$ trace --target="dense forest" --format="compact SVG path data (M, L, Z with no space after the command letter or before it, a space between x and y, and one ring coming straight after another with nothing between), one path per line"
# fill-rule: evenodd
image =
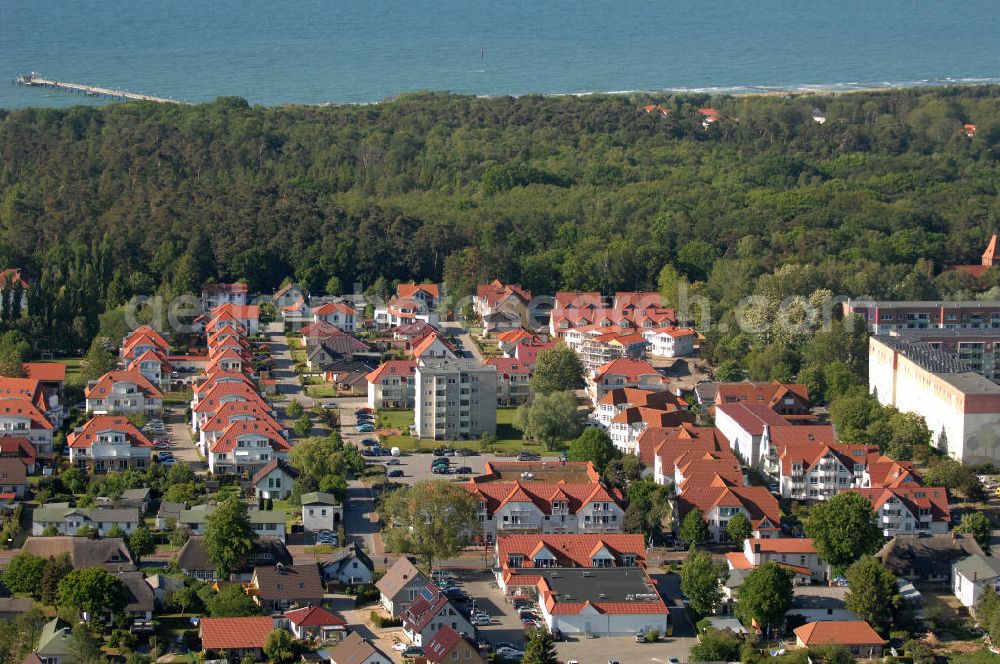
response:
M253 289L268 292L290 275L314 292L411 279L445 280L452 294L468 293L478 281L495 277L518 282L540 294L562 289L654 289L665 281L684 281L719 305L712 316L722 319L741 297L755 293L808 296L823 288L838 294L895 297L970 296L1000 282L993 274L977 285L943 266L977 261L990 234L1000 225L1000 87L959 87L810 97L622 96L479 98L426 93L366 106L262 108L230 98L199 106L140 104L0 111L0 267L19 266L37 283L28 318L5 324L20 329L33 344L83 349L100 328L100 314L137 294L190 292L207 279L246 279ZM776 341L751 337L715 339L716 359L741 358L754 346ZM717 108L719 120L705 127L699 107ZM643 111L652 102L670 113ZM977 125L970 138L963 125ZM813 121L817 109L828 119Z

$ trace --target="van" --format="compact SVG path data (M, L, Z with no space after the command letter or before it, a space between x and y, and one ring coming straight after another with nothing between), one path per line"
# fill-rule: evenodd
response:
M398 447L392 447L391 450L391 456L396 457L400 457L401 455L401 449Z

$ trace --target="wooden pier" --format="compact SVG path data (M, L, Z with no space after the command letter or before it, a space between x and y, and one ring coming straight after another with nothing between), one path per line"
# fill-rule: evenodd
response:
M69 92L74 92L93 97L102 97L126 101L147 101L161 103L183 104L188 103L171 99L121 90L55 80L47 79L36 73L32 72L31 74L20 76L15 79L16 84L32 87L46 87Z

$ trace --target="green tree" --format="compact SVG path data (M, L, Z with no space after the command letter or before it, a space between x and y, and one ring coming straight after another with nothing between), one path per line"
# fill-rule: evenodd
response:
M699 636L698 642L691 648L689 659L693 662L725 662L740 661L741 639L730 630L722 630L710 629Z
M81 376L85 381L96 380L106 373L115 369L117 365L116 357L107 349L111 344L110 339L98 337L93 340L87 353L81 361Z
M299 438L302 438L308 436L312 428L312 423L308 413L303 413L303 415L296 420L293 427L296 434Z
M955 532L968 534L972 535L983 550L987 555L991 555L992 526L988 517L983 512L977 511L972 512L967 512L962 515L959 525L954 528Z
M595 427L588 427L577 438L570 442L567 454L567 459L575 461L592 461L597 472L602 473L606 470L609 461L621 455L608 435L603 429Z
M744 541L752 536L753 528L751 523L744 513L738 512L726 523L726 532L730 540L741 547Z
M289 404L286 409L286 416L292 419L296 419L302 416L304 412L304 408L300 402L293 399Z
M843 568L865 555L874 554L884 543L883 535L878 526L876 516L868 500L858 493L845 492L812 506L804 522L806 536L814 538L816 548L823 559L836 568Z
M792 573L782 568L775 561L768 561L753 569L746 577L738 590L735 610L737 618L746 626L750 626L754 622L764 630L779 630L784 623L784 617L791 606L793 595Z
M629 453L613 459L609 462L602 479L609 488L616 488L624 492L632 483L640 479L644 466L637 455Z
M632 480L627 487L628 504L624 516L624 527L627 532L639 532L649 539L660 536L666 525L672 521L674 492L672 485L659 485L650 478Z
M547 395L558 392L572 391L583 387L584 373L584 367L579 357L574 351L564 344L559 344L552 348L541 351L537 356L535 365L531 379L531 386L535 395Z
M72 656L71 661L81 664L94 664L103 661L101 649L102 641L91 630L87 624L77 624L72 629L67 648Z
M680 531L680 538L686 543L692 546L706 541L710 538L710 532L701 512L698 508L692 508L685 516L681 524Z
M245 563L246 557L252 548L255 536L246 505L233 495L219 504L215 510L208 516L205 530L204 545L210 562L216 565L222 578L228 578L230 573Z
M207 609L212 617L242 617L260 614L260 608L245 592L241 584L232 584L223 587L218 593L210 597L206 603Z
M715 380L723 383L738 382L743 380L746 374L738 361L734 360L726 360L719 365L714 374Z
M170 600L172 604L179 613L200 613L204 610L204 605L198 593L197 588L193 586L186 585L172 593Z
M558 659L552 635L546 629L533 629L528 633L522 662L525 664L558 664Z
M889 626L902 601L895 575L879 560L871 556L864 556L848 568L845 574L849 589L845 599L846 608L871 624Z
M73 566L67 553L63 553L58 556L48 558L45 562L41 582L41 592L40 597L43 604L50 605L55 605L58 597L58 587L61 580L73 570Z
M477 500L463 487L449 482L425 481L392 492L384 496L379 511L385 527L383 532L387 548L398 553L412 553L426 560L429 569L435 559L452 557L458 554L467 542L469 534L479 529Z
M299 441L291 449L291 464L305 476L312 479L318 483L328 476L344 474L345 467L344 458L342 452L344 446L339 434L335 432L329 436L305 438Z
M724 563L714 561L710 553L697 551L693 546L681 567L681 590L689 599L692 610L701 615L707 615L711 613L722 599L722 585L728 577L728 569Z
M292 634L284 629L276 628L267 636L264 648L264 652L268 659L269 664L290 664L297 661L302 651L302 644L292 636Z
M57 593L57 606L62 607L69 607L87 615L89 621L94 622L100 620L102 612L106 611L115 616L121 614L127 603L128 593L120 580L101 568L84 568L71 571L59 583Z
M127 545L136 563L139 563L143 557L155 553L156 548L155 543L148 529L144 526L140 526L127 536Z
M541 441L549 451L557 449L560 443L578 436L582 427L580 413L575 395L571 392L565 391L546 394L537 394L531 402L518 407L512 425L522 432L526 438Z
M658 274L657 284L659 292L662 297L665 304L676 311L679 307L679 295L681 288L687 286L686 279L669 263L663 266Z
M20 593L30 593L36 598L41 597L41 587L46 559L26 552L22 552L16 555L11 559L3 573L2 577L4 583L11 592Z

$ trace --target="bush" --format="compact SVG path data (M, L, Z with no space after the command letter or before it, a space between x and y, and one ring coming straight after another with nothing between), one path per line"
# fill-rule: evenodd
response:
M658 630L654 628L646 632L645 637L646 641L650 643L654 643L658 641L660 637L660 634Z
M380 595L379 591L374 585L368 584L351 584L344 590L345 594L355 597L355 605L360 604L378 599Z
M398 627L402 626L402 618L389 618L381 616L378 612L372 611L370 614L370 619L373 625L377 628Z

